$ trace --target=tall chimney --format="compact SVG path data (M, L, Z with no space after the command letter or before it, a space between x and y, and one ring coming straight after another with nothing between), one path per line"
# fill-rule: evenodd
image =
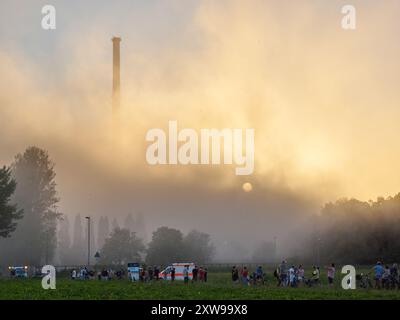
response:
M120 46L121 38L117 37L113 37L112 39L113 45L113 82L112 105L112 111L114 120L114 124L119 121L117 120L120 107Z

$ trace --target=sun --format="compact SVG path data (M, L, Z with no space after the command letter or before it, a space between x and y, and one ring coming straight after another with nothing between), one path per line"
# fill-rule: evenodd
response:
M251 192L253 189L253 187L251 183L247 182L243 184L242 187L243 191L247 192Z

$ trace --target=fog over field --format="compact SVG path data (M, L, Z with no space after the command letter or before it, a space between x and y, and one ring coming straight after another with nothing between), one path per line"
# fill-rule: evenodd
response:
M277 241L279 255L291 254L291 247L302 230L307 234L314 231L314 217L325 203L344 197L355 197L363 201L394 195L400 191L399 168L399 97L398 84L400 44L398 40L399 20L395 13L400 7L397 1L380 2L365 0L358 16L359 26L355 32L346 32L340 26L342 1L316 2L223 0L219 1L120 1L115 5L108 1L53 1L57 11L57 30L44 32L40 26L42 1L19 1L3 0L0 6L0 166L12 164L16 154L23 152L29 145L46 149L55 164L59 211L68 216L71 225L76 214L90 215L96 223L101 216L115 217L122 226L127 213L144 217L145 240L150 241L153 230L164 225L187 232L196 229L210 234L216 247L215 261L238 261L250 258L253 248L262 241ZM146 132L153 128L168 129L168 120L177 120L179 129L192 128L198 132L204 128L255 128L255 172L248 176L235 176L234 165L182 165L150 166L146 161ZM118 130L111 130L112 36L121 36L121 119ZM244 192L242 185L248 181L252 186L251 192Z

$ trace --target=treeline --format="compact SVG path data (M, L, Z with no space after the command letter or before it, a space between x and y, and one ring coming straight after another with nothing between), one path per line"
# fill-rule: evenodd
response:
M305 254L308 260L318 264L318 260L326 263L330 262L362 264L370 264L374 263L378 260L388 263L400 261L400 193L393 197L383 198L379 198L375 201L364 202L354 199L343 199L333 203L328 203L322 208L320 216L315 217L315 227L303 246L306 250Z
M140 214L135 218L129 213L121 226L114 217L110 226L108 217L100 217L95 228L95 221L91 218L91 237L90 242L91 248L91 264L96 263L104 265L123 265L129 262L144 262L154 265L164 265L176 261L183 261L210 262L215 252L214 247L208 234L193 230L185 235L179 230L166 227L159 227L153 234L150 242L145 242L144 223L144 218ZM74 221L73 238L71 242L69 221L66 216L60 223L59 242L59 263L63 265L81 265L87 263L88 246L87 231L87 220L76 214ZM98 253L97 258L93 257Z
M153 233L152 238L147 247L137 235L127 229L116 228L106 240L100 252L100 264L109 265L123 265L129 262L145 262L150 265L166 265L175 262L187 262L206 263L210 262L215 251L214 247L208 234L193 230L185 235L179 230L163 226L159 228Z
M0 167L0 265L28 265L37 266L50 263L68 265L87 264L88 242L90 243L90 263L115 264L124 264L128 262L138 261L162 265L177 261L184 261L209 262L214 254L214 248L208 234L194 230L185 235L179 230L166 227L161 227L154 232L151 240L146 246L144 218L141 214L134 216L128 213L121 227L115 216L110 224L108 217L101 217L96 221L94 216L87 219L79 214L75 216L72 227L67 216L60 213L58 207L59 199L56 189L54 164L45 150L35 147L29 147L23 153L16 156L10 167ZM90 221L90 241L88 241L88 225Z
M77 214L73 219L73 223L71 225L69 217L65 215L59 222L57 260L57 264L66 265L82 265L87 263L88 243L88 225L89 221L81 214ZM99 260L94 257L95 253L101 251L106 239L111 235L114 230L119 229L123 229L136 234L136 236L145 241L146 239L144 216L140 213L134 216L129 212L121 224L115 216L111 221L107 216L96 217L90 216L90 247L91 255L90 257L91 263L95 263Z

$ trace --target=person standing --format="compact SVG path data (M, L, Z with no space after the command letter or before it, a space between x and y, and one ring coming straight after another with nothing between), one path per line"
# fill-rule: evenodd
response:
M264 283L264 273L262 267L263 266L258 266L258 268L256 270L256 279L255 279L257 283L265 284Z
M289 269L288 273L289 275L289 283L290 287L296 287L297 285L296 276L295 267L293 266L292 265Z
M297 279L299 284L300 284L304 283L304 279L305 271L302 265L299 265L298 269L297 270Z
M335 271L336 273L335 265L333 262L330 267L329 265L327 268L328 285L332 286L334 285Z
M274 271L273 276L274 274L274 276L277 280L277 287L280 287L281 285L280 273L279 269L280 270L278 266Z
M244 266L241 273L242 281L243 285L247 286L249 283L249 274L248 270L246 266Z
M146 281L146 269L144 266L141 271L141 281L144 282Z
M197 282L198 278L198 272L199 270L197 266L194 266L193 270L192 268L192 282Z
M151 266L148 267L148 272L149 280L152 281L154 277L154 272Z
M390 269L388 265L386 265L384 269L384 272L382 276L382 287L385 289L389 289L390 287Z
M316 285L320 283L320 271L318 266L313 266L313 269L311 281L312 281L311 283L312 285Z
M380 261L378 261L374 267L372 269L374 270L375 274L374 278L375 282L375 287L376 289L380 289L382 285L382 278L384 273L384 269Z
M171 271L171 282L174 282L175 278L175 268L173 267Z
M394 289L395 289L397 284L400 290L400 286L398 276L398 267L396 263L394 263L390 269L390 278L391 288Z
M154 277L156 281L159 280L159 276L160 270L158 266L155 266L154 269Z
M238 270L236 267L237 266L233 266L231 272L232 281L234 284L238 283L239 279L239 275Z
M284 286L287 286L287 271L286 262L287 261L283 260L280 265L279 268L280 280L280 284Z
M183 270L184 283L187 284L188 284L189 280L189 266L187 265L186 264Z
M204 280L204 269L201 267L199 267L198 275L199 277L199 279L202 283Z
M204 282L207 282L208 278L208 269L206 268L204 268L204 275L203 279L204 277Z

